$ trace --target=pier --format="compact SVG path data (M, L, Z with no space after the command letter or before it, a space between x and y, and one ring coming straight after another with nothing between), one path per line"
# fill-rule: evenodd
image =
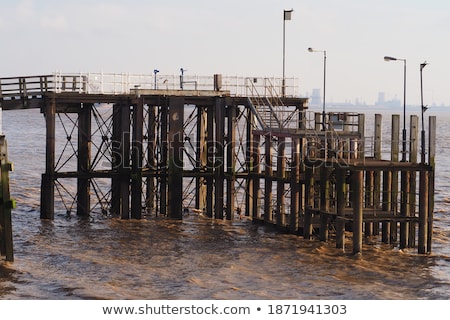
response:
M418 157L419 123L417 116L411 115L407 150L400 161L399 145L407 143L400 139L400 115L392 115L391 137L382 137L382 116L375 115L374 137L365 137L365 114L349 112L330 112L325 115L308 110L308 100L297 96L293 79L286 79L246 77L224 77L219 74L210 77L164 76L158 75L55 74L29 77L0 78L0 105L3 110L14 109L40 108L46 125L46 161L41 183L41 219L54 219L55 209L85 217L95 212L125 219L139 219L149 216L162 216L181 220L186 213L202 214L213 219L239 219L244 217L309 239L316 238L321 241L335 241L337 249L350 249L355 255L362 252L364 237L377 237L381 242L395 244L402 248L416 248L419 254L430 253L432 243L436 117L429 117L427 158ZM391 141L389 159L382 158L382 141Z

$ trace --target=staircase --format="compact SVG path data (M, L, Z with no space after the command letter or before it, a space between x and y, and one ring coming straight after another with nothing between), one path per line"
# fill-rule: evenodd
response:
M255 84L256 79L248 78L247 77L246 82L248 93L248 104L256 118L260 126L263 130L276 129L280 129L283 125L279 118L280 114L277 113L277 109L283 106L281 99L277 96L276 91L269 79L264 78L264 94L261 94Z

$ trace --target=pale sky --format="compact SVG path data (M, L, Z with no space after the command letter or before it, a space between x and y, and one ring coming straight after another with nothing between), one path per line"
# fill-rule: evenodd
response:
M59 71L68 73L81 72L125 72L141 74L150 73L156 68L163 74L179 74L180 67L187 69L190 75L211 75L216 74L245 76L282 76L282 43L283 9L294 9L292 20L286 22L286 77L299 77L302 96L323 85L323 54L307 52L308 46L327 51L327 102L341 102L358 98L372 104L378 99L378 92L386 92L386 99L403 99L403 61L385 62L382 58L387 55L407 60L407 104L420 105L420 80L419 65L426 60L429 64L423 71L425 104L450 104L450 0L258 0L79 0L75 1L55 0L0 0L0 77L45 74Z

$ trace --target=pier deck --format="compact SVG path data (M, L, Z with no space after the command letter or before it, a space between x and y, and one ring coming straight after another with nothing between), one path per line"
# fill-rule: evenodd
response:
M396 244L403 248L417 247L419 253L431 252L434 189L435 117L430 117L428 161L423 163L417 161L418 116L411 116L408 161L399 162L399 115L392 116L391 159L381 159L381 115L376 115L374 139L365 138L365 115L353 113L327 113L324 121L322 114L309 111L306 98L297 97L278 85L281 81L265 78L244 78L231 81L216 75L205 82L180 78L179 89L164 77L132 82L128 75L111 84L95 81L105 75L60 75L0 79L0 101L2 109L40 108L46 122L46 164L41 186L41 219L53 219L55 210L75 211L78 216L88 216L96 212L126 219L138 219L150 215L182 219L184 211L192 211L216 219L234 219L242 215L309 238L316 234L321 241L329 241L331 232L336 232L336 247L344 249L344 232L350 230L353 236L352 252L362 252L363 236L381 236L381 241Z

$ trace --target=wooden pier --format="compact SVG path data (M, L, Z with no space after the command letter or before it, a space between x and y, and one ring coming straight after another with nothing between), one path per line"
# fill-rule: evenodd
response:
M219 74L206 80L180 78L179 88L163 77L127 82L120 80L122 87L118 91L115 82L105 90L104 85L94 81L98 76L89 75L57 75L0 79L0 102L3 109L40 107L46 123L46 161L41 190L41 219L53 219L56 210L76 211L77 216L88 216L94 212L129 219L139 219L150 215L181 219L187 213L203 214L214 219L234 219L246 216L254 221L274 226L309 239L315 237L322 241L335 240L337 249L349 246L355 254L362 251L364 237L378 237L382 242L396 244L401 248L416 247L419 254L431 252L433 216L435 138L436 117L429 117L427 161L418 162L418 117L411 116L408 144L409 161L399 161L400 143L399 116L392 116L391 152L389 160L382 157L381 115L375 115L374 138L365 138L365 115L353 113L327 113L324 121L321 114L308 111L307 100L286 92L282 97L277 79L260 78L224 79ZM345 236L352 237L351 246L345 240Z

